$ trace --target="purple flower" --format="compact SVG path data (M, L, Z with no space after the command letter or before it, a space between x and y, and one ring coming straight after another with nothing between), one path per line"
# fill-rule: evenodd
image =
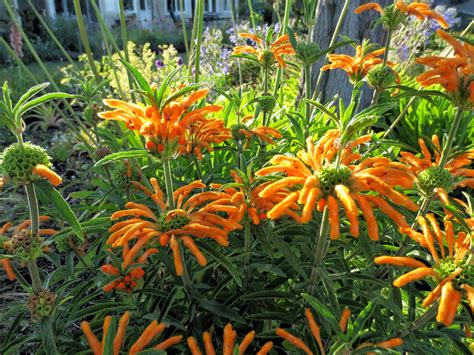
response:
M183 65L183 61L182 57L179 57L178 60L178 64L179 66Z
M156 60L155 65L157 69L159 69L165 66L164 65L164 64L162 60Z

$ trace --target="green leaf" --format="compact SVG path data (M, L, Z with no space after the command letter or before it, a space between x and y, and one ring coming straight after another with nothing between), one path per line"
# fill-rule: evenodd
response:
M332 311L330 310L323 304L317 299L309 294L303 293L302 296L316 312L322 322L328 322L334 333L340 332L339 324L334 315Z
M228 258L217 250L211 245L198 240L197 239L196 243L199 247L199 248L203 249L215 258L215 260L223 266L232 276L239 287L242 287L242 280L240 276L240 272Z
M102 353L104 355L114 355L114 340L116 333L117 327L117 323L115 317L112 317L108 331L106 336Z
M124 60L120 59L121 62L130 73L133 77L141 90L143 90L146 94L151 95L152 95L152 91L149 83L148 82L138 70L132 65Z
M245 324L246 322L238 313L223 305L219 303L212 301L206 301L204 300L199 303L199 307L200 307L212 313L228 319L236 322Z
M50 183L44 180L41 180L34 183L45 197L49 201L53 204L58 212L61 216L70 226L79 239L82 241L84 240L84 234L81 226L77 218L67 202L64 199L60 192L53 187Z
M44 82L46 83L39 84L32 87L24 94L22 95L16 104L14 109L13 112L16 113L22 104L35 95L39 92L43 90L51 84L48 82Z
M281 299L294 299L296 296L293 294L288 292L272 290L266 290L264 291L260 291L244 294L246 295L241 296L241 299L246 301L251 300L275 299L273 298Z
M115 310L122 312L127 310L131 310L134 308L126 303L114 302L102 302L82 309L78 311L69 314L68 321L74 321L83 319L89 316L94 315L98 313L107 311L108 312Z
M136 149L134 150L133 150L118 152L110 154L95 163L95 167L101 166L106 164L112 162L125 159L136 158L146 157L148 155L148 151L144 149Z
M204 86L204 84L191 84L180 90L169 97L166 100L163 106L165 106L171 102L184 95L199 88Z
M45 353L49 354L56 355L53 351L54 350L51 350L56 348L56 346L53 333L51 331L51 318L45 318L40 321L40 331L45 352Z
M154 98L156 107L161 108L161 104L163 99L164 93L165 95L166 90L174 77L181 69L183 67L178 67L178 68L171 72L163 81L158 89L152 95Z
M339 126L339 121L338 117L325 106L322 104L316 101L310 100L305 99L305 101L309 102L310 104L314 106L321 111L331 118L335 123L335 124Z
M66 93L58 92L54 92L52 93L46 94L30 101L29 101L20 107L17 114L21 117L23 115L28 111L48 101L55 99L62 99L73 98L74 96Z

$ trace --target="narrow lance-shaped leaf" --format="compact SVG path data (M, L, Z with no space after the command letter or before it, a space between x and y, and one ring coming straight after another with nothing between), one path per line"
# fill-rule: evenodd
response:
M84 239L84 235L81 226L74 213L69 205L64 199L60 192L55 189L49 182L43 180L41 181L35 182L35 186L38 187L39 191L53 204L58 212L61 216L71 227L74 232L81 241L85 240Z

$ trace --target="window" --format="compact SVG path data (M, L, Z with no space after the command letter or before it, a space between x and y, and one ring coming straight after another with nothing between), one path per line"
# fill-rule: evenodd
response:
M134 0L123 0L124 6L124 10L126 10L133 11L134 9Z
M207 12L215 12L216 10L216 0L205 0L204 5L204 11Z
M140 0L140 10L144 11L145 9L146 11L146 5L145 0Z
M185 16L190 16L191 14L191 5L190 0L167 0L167 4L168 12L169 12L179 17L181 8L180 4L182 1L183 7L183 12Z
M64 14L64 7L63 0L55 0L55 6L56 14Z
M228 12L232 11L231 10L231 4L230 2L234 0L222 0L223 4L223 11Z

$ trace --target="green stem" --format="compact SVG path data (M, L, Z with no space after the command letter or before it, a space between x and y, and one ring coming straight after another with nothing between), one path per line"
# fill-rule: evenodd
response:
M194 82L197 83L199 82L200 62L201 50L203 31L203 27L204 5L204 0L198 0L197 5L197 10L196 8L197 15L195 19L197 21L196 32L196 43L194 57L194 67L195 71L194 76Z
M327 252L327 243L329 228L329 215L328 208L327 205L324 209L320 228L319 233L317 236L315 245L314 254L314 258L308 286L308 293L312 294L315 286L318 272L318 269L323 263L324 258Z
M447 141L442 152L439 164L439 167L444 168L444 167L448 161L449 155L455 138L461 121L463 116L463 111L461 108L457 108L457 110L453 121L449 132Z
M162 162L163 163L164 177L167 196L167 200L170 211L171 210L175 209L175 203L173 195L174 190L173 187L172 175L171 170L170 161L171 160L167 159ZM184 254L180 243L178 243L179 247L179 252L181 260L183 267L183 273L181 277L186 291L190 297L190 291L192 286L188 272L186 267L186 263L184 259Z
M255 29L256 25L255 17L252 2L252 0L248 0L248 5L250 14L250 18L252 27L253 28Z
M279 36L286 34L290 16L292 3L292 0L286 0L285 5L285 10L281 28L280 27L280 31ZM275 81L275 84L273 92L273 96L277 97L277 92L280 87L280 83L283 75L283 69L280 67L278 67L277 74Z
M179 0L180 14L182 26L183 36L185 48L186 55L189 61L190 56L188 39L187 36L187 32L184 14L184 0Z
M392 29L389 29L387 35L385 46L385 50L383 58L383 66L385 66L387 65L390 48L391 41L393 33Z
M34 186L31 182L25 185L25 186L29 208L31 224L31 232L36 236L39 232L39 207ZM59 353L56 347L53 329L51 321L48 319L44 319L40 322L44 322L41 328L41 333L43 342L43 346L47 352L54 355ZM35 261L29 261L27 264L32 283L33 292L38 293L42 288L41 278L40 277L38 268Z
M385 139L394 129L400 121L406 114L411 105L413 104L416 99L416 96L413 96L407 104L402 111L398 116L393 122L389 128L384 134L381 139Z
M128 38L126 21L124 7L124 1L119 1L119 8L120 26L121 30L122 44L124 55L125 61L130 64L130 60L128 48ZM135 101L135 96L133 92L132 93L132 88L134 88L134 80L131 74L127 69L127 74L131 96L132 100Z
M90 66L92 70L96 83L99 84L101 83L101 79L98 71L95 65L88 37L85 26L84 18L82 12L81 6L79 0L73 0L74 8L75 10L78 27L79 32L82 44L86 53L87 58Z
M305 92L305 98L308 100L312 99L311 98L311 65L306 65L304 69ZM311 106L309 102L307 101L305 105L306 126L305 129L305 137L306 139L309 135L309 129L311 122Z
M203 177L201 165L198 159L194 156L193 157L193 162L195 166L197 175L199 180L203 181Z
M174 191L173 186L171 168L170 164L170 160L166 159L167 160L163 160L163 164L164 176L167 198L168 205L171 210L175 209L175 204L173 194Z
M244 245L245 265L245 269L246 279L248 279L249 273L250 257L251 247L250 249L251 243L251 237L250 220L251 219L247 218L245 223L244 238Z
M25 185L25 186L28 202L30 212L31 226L31 230L33 234L37 235L39 231L39 211L37 199L35 189L32 183L29 183Z

